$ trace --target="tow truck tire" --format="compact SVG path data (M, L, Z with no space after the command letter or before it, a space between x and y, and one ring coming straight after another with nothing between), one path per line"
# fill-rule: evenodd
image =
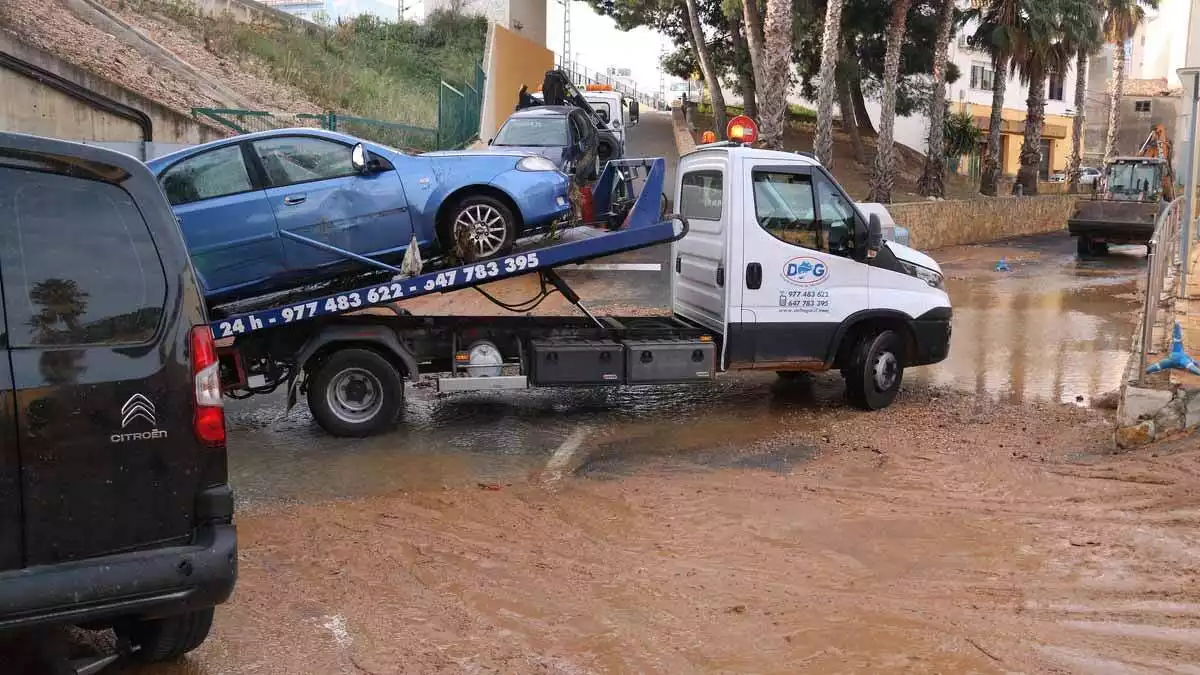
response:
M877 410L885 408L893 402L899 393L903 377L903 342L896 332L889 330L863 335L855 347L850 367L843 370L847 388L847 397L853 405L865 410Z
M134 658L141 662L154 663L176 660L200 646L208 636L215 612L212 607L187 613L154 619L140 620L125 626L120 632L126 634L132 645L139 647L134 653Z
M342 437L367 437L387 430L395 420L403 401L404 389L400 373L387 359L370 349L348 348L336 352L317 366L311 374L307 389L307 400L311 413L321 428L332 435Z
M1081 258L1087 258L1108 255L1108 246L1107 242L1098 242L1086 235L1077 236L1077 255Z

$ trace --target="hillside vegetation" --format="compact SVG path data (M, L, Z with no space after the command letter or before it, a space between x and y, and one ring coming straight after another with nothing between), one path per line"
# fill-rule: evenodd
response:
M77 66L114 81L146 97L188 114L193 107L247 108L277 112L333 112L434 128L439 84L443 79L460 89L464 81L474 83L473 69L482 57L487 25L485 19L437 12L424 22L388 23L369 16L324 26L307 26L237 23L231 16L209 17L200 14L191 0L0 0L0 28Z

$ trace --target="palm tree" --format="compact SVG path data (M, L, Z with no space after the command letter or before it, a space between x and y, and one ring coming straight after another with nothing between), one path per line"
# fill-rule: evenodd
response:
M782 150L787 108L787 97L790 87L789 74L793 49L792 25L793 21L793 0L767 0L766 13L763 29L764 43L761 57L763 76L758 85L762 95L759 100L759 110L762 121L761 125L762 145L770 149ZM756 0L751 0L747 5L751 4Z
M1119 128L1120 101L1123 95L1126 74L1125 70L1126 62L1125 43L1132 38L1145 17L1144 6L1154 9L1158 8L1158 0L1101 0L1104 10L1103 29L1104 39L1113 46L1113 70L1109 85L1109 120L1103 162L1108 163L1114 155Z
M843 0L829 0L825 18L819 79L817 125L814 148L818 161L828 169L833 170L833 105L838 86L836 79L836 69L838 65L842 8ZM847 109L843 99L841 112L845 128L847 118L853 123L853 109Z
M701 25L695 0L686 0L686 4L690 28L690 38L706 85L710 92L715 130L719 138L723 138L725 133L727 113L719 76L715 70L710 56Z
M1093 0L1029 0L1023 9L1021 22L1014 34L1016 48L1013 52L1012 68L1028 86L1024 139L1020 153L1020 167L1012 191L1030 195L1037 194L1041 157L1042 128L1044 124L1047 80L1050 74L1066 72L1081 43L1089 33L1096 30Z
M980 193L995 197L1002 169L1000 165L1002 137L1001 131L1003 103L1005 98L1010 55L1013 51L1013 34L1021 19L1023 0L975 0L966 14L966 20L976 23L976 29L968 41L974 46L986 49L991 54L993 69L993 92L987 143L981 170Z
M946 88L945 73L950 41L953 34L955 7L954 0L942 0L932 74L933 90L929 103L929 114L930 125L927 143L927 150L922 175L918 184L918 193L924 196L943 197L945 160L944 145L944 119L946 108Z
M1075 33L1078 40L1075 71L1076 77L1074 100L1075 116L1072 122L1072 150L1068 160L1067 173L1068 193L1075 194L1079 192L1082 147L1082 136L1085 120L1089 54L1098 49L1102 41L1100 7L1095 5L1091 29L1083 28Z
M907 20L907 14L913 0L894 0L887 33L884 66L884 76L881 106L881 120L876 153L870 185L870 201L882 203L890 203L895 180L893 149L895 112L899 72L899 64Z

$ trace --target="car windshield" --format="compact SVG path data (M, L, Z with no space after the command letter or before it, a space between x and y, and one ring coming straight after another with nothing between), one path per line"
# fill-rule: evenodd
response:
M1155 191L1159 186L1158 165L1153 163L1118 163L1110 166L1107 181L1107 189L1114 193L1134 193L1146 191Z
M569 145L568 120L564 117L555 117L551 118L513 118L508 120L498 133L493 144L499 146L524 146L547 147L565 146Z

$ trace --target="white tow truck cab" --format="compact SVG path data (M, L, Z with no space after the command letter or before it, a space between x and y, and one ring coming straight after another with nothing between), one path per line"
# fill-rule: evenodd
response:
M951 331L951 307L938 263L922 253L893 242L870 242L872 231L879 237L879 216L864 217L830 174L815 160L800 154L755 149L730 142L706 145L681 158L673 203L689 225L688 235L674 244L673 310L676 315L721 334L720 362L726 369L765 369L783 372L842 369L852 402L870 409L885 407L895 398L905 367L939 362L947 356Z
M627 101L621 93L605 85L588 85L584 92L584 97L592 107L606 122L609 128L616 137L620 147L620 154L622 157L627 149L627 129L638 124L638 118L636 114L631 114L631 101Z

